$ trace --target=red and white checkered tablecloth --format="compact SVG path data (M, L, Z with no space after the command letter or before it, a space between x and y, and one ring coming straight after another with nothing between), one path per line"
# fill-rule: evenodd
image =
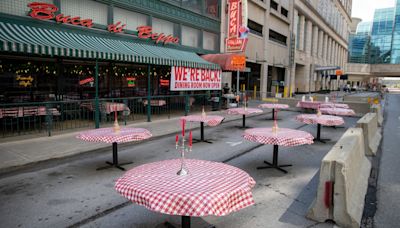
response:
M329 103L321 103L320 108L340 108L349 109L349 108L348 104L336 103L331 103L327 102Z
M353 109L339 108L320 108L321 113L326 114L332 115L345 116L353 116L355 115L355 111Z
M121 127L119 132L114 131L113 127L109 128L101 128L87 131L79 133L77 138L85 141L96 142L115 143L113 142L121 143L135 141L139 141L147 139L153 135L147 129L141 128L133 128Z
M258 113L262 113L263 111L263 110L255 108L248 108L246 109L243 107L239 108L231 108L227 110L227 114L234 115L246 115Z
M285 128L280 128L275 132L273 132L271 127L267 128L254 128L245 130L242 136L247 140L264 144L267 144L283 146L294 146L306 144L312 144L314 137L310 133L303 131Z
M295 119L300 122L308 124L319 124L327 126L335 126L344 124L344 121L342 117L327 115L322 115L318 116L317 114L300 114L302 115L297 115Z
M318 108L322 102L318 101L312 101L314 102L308 101L299 101L296 106L297 107L301 108L318 109Z
M200 115L191 115L187 116L184 116L179 119L184 119L189 122L203 122L205 123L209 126L216 126L220 124L224 119L224 117L215 115L204 115L206 116Z
M100 108L103 113L110 114L113 112L117 111L124 111L123 115L128 115L130 114L130 110L128 106L123 103L111 102L101 102L100 104ZM94 111L95 109L95 104L92 102L84 102L80 104L80 106L89 109L90 111Z
M254 204L251 190L255 185L255 181L245 172L235 167L223 163L200 160L186 159L185 161L189 174L185 176L178 176L177 173L180 168L180 159L175 159L151 163L139 166L130 170L116 181L115 188L120 194L137 204L142 205L150 210L170 215L193 216L205 216L210 215L223 216Z
M266 104L261 104L257 107L260 108L278 109L288 109L289 107L290 106L286 104L270 103L264 103Z

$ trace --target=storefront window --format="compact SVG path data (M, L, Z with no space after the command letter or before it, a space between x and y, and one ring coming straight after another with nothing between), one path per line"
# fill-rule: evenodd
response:
M55 62L32 61L22 60L15 60L1 59L0 66L0 102L5 103L30 102L37 102L49 100L54 97L57 90L57 72Z

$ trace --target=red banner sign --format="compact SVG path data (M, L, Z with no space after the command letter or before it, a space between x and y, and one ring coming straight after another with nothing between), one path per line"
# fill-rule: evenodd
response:
M228 3L228 36L226 40L226 46L227 52L240 52L244 50L246 46L247 42L247 38L241 38L240 36L241 30L245 30L246 29L242 29L243 25L242 16L242 11L243 9L242 4L242 0L229 0Z
M195 68L185 67L171 66L171 72L170 91L182 91L205 90L221 90L221 74L222 74L221 70L201 69Z

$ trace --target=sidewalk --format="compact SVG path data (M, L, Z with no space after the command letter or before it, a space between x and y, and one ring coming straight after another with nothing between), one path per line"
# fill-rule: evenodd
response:
M89 152L104 150L111 154L111 144L103 143L86 142L75 138L79 132L85 130L77 130L79 131L48 137L43 137L27 139L19 141L13 141L0 143L0 173L6 173L36 164L37 163L57 159L70 157ZM181 128L179 124L179 117L174 117L176 118L158 120L151 122L144 122L127 125L126 127L144 128L149 130L153 135L152 139L174 133L180 132ZM210 115L220 115L225 117L224 122L241 119L242 115L227 115L224 110L207 113ZM201 126L198 124L194 123L187 129L195 129ZM141 143L139 142L121 144L120 148L136 143ZM266 113L270 113L270 110L265 110L261 115L265 115ZM254 117L258 115L250 115ZM251 105L255 107L257 105Z

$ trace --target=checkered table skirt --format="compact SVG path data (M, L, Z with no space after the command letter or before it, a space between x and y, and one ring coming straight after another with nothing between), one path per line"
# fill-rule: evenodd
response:
M320 106L320 108L340 108L349 109L349 106L347 104L335 103L321 103Z
M185 116L180 118L180 119L184 119L189 122L201 122L205 123L209 126L216 126L220 124L224 119L224 117L215 115L204 115L206 116L198 115L188 115L190 116Z
M139 141L147 139L153 135L147 129L139 128L133 128L121 127L119 132L114 132L114 130L111 126L111 128L102 128L81 132L76 138L86 141L93 142L100 142L111 143L115 142L120 143L135 141Z
M263 111L261 109L253 108L249 108L245 109L244 107L240 108L231 108L227 110L227 114L234 115L246 115L258 113L262 113Z
M314 137L310 133L303 131L285 128L280 128L275 132L272 131L272 128L253 128L244 131L243 137L247 140L264 144L267 144L283 146L288 146L288 147L306 144L312 144Z
M254 204L251 189L255 186L255 181L245 172L235 167L226 164L215 162L199 160L187 159L185 161L189 174L185 176L178 176L177 173L180 168L180 159L175 159L151 163L139 166L130 170L116 181L115 188L120 194L137 204L144 206L150 210L170 215L193 216L205 216L210 215L223 216Z
M342 117L333 116L329 115L322 115L318 116L317 114L300 114L302 115L297 115L295 119L300 122L307 124L319 124L327 126L335 126L344 124L344 121Z
M345 116L353 116L355 115L355 111L351 109L341 108L320 108L321 113L326 114L332 115Z
M259 108L263 108L276 109L288 109L289 107L289 105L285 104L268 103L267 103L263 104L261 104L257 107Z

